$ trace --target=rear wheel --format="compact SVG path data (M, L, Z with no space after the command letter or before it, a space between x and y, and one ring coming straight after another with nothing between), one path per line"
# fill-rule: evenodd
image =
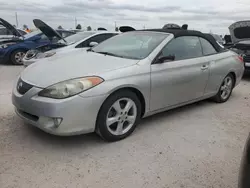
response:
M105 101L100 110L97 120L96 131L104 140L111 141L117 141L125 138L131 134L134 130L141 117L141 106L140 102L138 98L134 93L130 91L125 90L113 94Z
M235 80L234 81L234 77L231 73L227 75L224 79L217 94L216 95L213 99L216 101L214 102L222 103L227 101L230 97L234 86Z
M23 61L22 61L24 56L25 56L26 51L22 49L18 49L11 53L10 59L12 64L17 65L23 65Z

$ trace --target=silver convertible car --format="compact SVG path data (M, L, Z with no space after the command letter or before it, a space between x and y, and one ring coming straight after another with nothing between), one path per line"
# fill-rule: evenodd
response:
M153 29L151 30L131 31L115 36L84 52L73 52L64 56L51 57L30 66L23 71L14 85L12 99L17 114L28 123L54 135L75 135L85 133L96 132L104 139L108 141L115 141L123 139L133 132L140 119L160 112L212 97L217 102L221 103L228 100L234 87L240 82L244 71L244 64L241 58L236 53L224 49L219 46L211 35L195 31L176 29Z

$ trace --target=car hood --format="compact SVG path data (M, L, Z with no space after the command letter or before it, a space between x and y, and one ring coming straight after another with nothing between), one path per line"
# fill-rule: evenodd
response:
M229 29L231 37L233 43L237 43L241 41L243 41L250 40L250 20L246 21L240 21L233 24L229 26Z
M27 67L21 74L21 79L29 83L38 87L45 88L49 86L62 81L71 79L76 78L88 76L103 76L100 74L110 71L134 65L134 64L138 63L138 60L134 60L116 57L100 54L93 52L80 51L72 52L71 53L52 57L41 60Z
M21 37L22 35L23 34L19 33L19 31L13 26L8 22L5 20L1 18L0 19L0 26L2 26L9 30L14 36Z
M62 39L64 40L62 36L56 31L41 20L39 19L34 19L33 22L36 27L44 34L50 39L54 37L58 38L59 40Z

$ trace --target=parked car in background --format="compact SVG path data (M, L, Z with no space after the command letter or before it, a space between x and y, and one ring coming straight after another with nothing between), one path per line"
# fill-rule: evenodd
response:
M221 38L223 37L217 34L211 34L220 45L223 46L225 42L223 38Z
M245 63L245 67L246 69L250 69L250 20L246 21L240 21L235 23L230 26L229 27L231 38L233 45L229 48L242 56Z
M250 135L249 135L246 142L242 158L241 163L239 179L239 184L238 188L249 188L250 186Z
M225 43L224 41L224 47L229 49L230 48L233 46L232 40L230 35L225 35L224 38Z
M91 47L100 43L118 34L118 32L98 31L83 31L85 32L80 32L74 35L68 37L63 40L62 39L57 42L68 45L66 46L52 50L47 51L46 48L44 51L43 47L39 47L33 50L28 51L23 59L23 63L25 67L26 67L35 62L44 58L50 57L56 55L60 55L72 52L73 51L77 51Z
M11 63L17 65L23 65L22 60L26 52L31 49L35 48L42 45L47 45L48 48L52 49L58 45L54 44L59 40L63 39L63 37L69 36L76 33L70 31L64 30L60 30L54 31L53 29L46 25L46 24L39 28L39 25L38 27L40 30L29 33L25 35L21 35L18 30L6 21L0 18L0 24L4 26L12 33L16 36L15 38L11 38L2 40L0 40L0 63ZM34 24L36 22L40 23L42 21L40 20L34 20Z
M0 25L1 26L0 29L0 41L4 39L9 39L17 37L12 32L6 28ZM18 37L20 37L27 34L27 32L21 29L17 29L17 31L18 31L20 35Z
M92 132L98 133L102 138L108 141L117 141L129 136L134 130L140 119L160 112L212 97L218 103L226 102L231 95L233 88L239 84L244 71L244 64L236 53L221 48L213 38L200 32L180 29L149 29L151 30L132 31L117 35L88 50L84 54L78 51L65 55L45 59L24 69L14 86L12 97L12 101L16 109L16 113L25 121L49 133L57 135L74 135Z

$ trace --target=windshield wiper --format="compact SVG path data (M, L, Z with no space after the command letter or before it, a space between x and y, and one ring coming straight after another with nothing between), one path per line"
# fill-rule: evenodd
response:
M111 56L119 57L123 58L123 56L122 56L108 52L95 52L98 53Z

